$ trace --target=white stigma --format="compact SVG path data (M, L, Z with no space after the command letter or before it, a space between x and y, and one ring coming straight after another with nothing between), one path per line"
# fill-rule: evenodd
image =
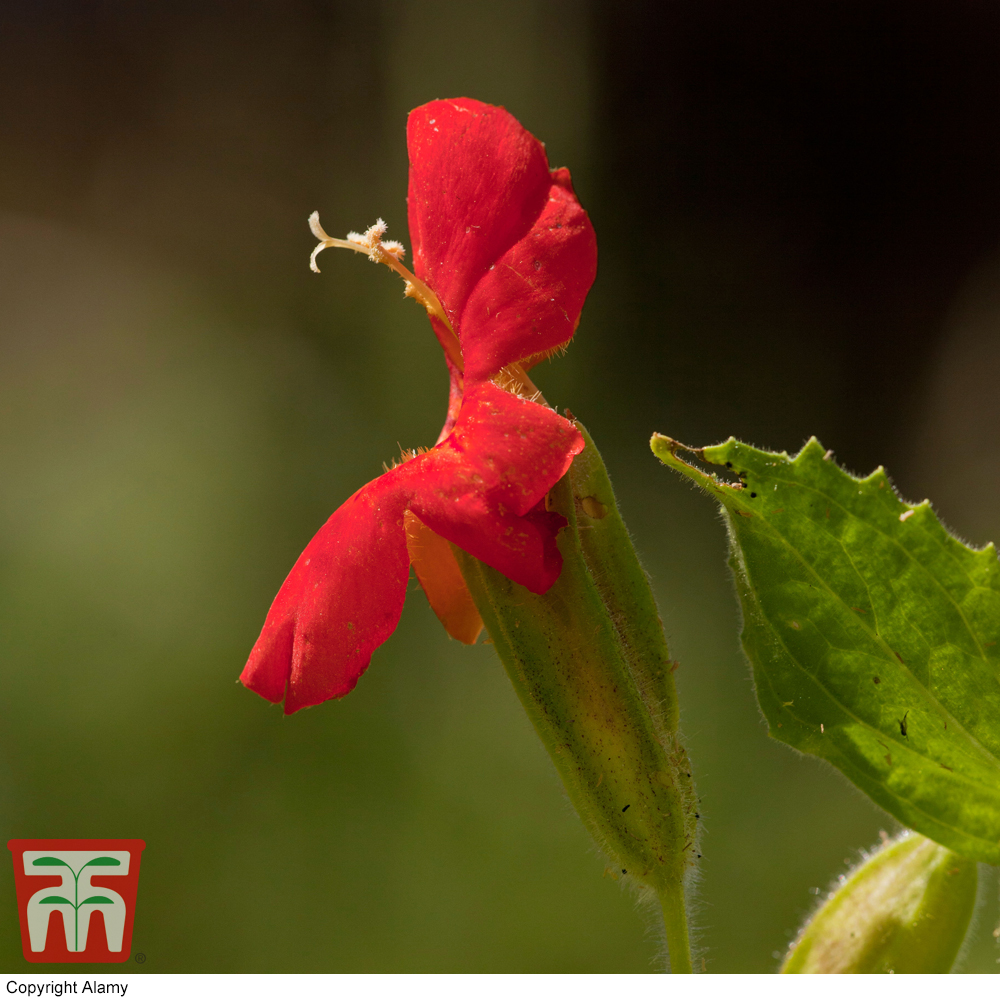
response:
M344 240L330 237L320 224L318 212L313 212L309 219L310 230L320 242L311 254L310 268L318 274L320 270L316 262L317 255L323 250L330 247L338 247L365 253L372 262L385 263L387 257L397 262L405 255L405 247L397 241L382 241L388 227L381 217L363 234L351 231Z

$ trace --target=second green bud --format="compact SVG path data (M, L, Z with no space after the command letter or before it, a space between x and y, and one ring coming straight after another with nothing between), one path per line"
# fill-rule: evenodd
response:
M891 842L863 863L812 917L790 949L781 971L787 973L949 973L965 938L977 898L977 864L917 834L906 834Z

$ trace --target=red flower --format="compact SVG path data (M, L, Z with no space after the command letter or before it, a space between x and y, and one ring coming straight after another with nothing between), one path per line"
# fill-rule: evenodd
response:
M584 442L573 424L531 397L536 393L525 370L571 339L596 269L596 245L591 224L574 196L566 169L550 171L542 145L503 109L466 99L432 102L412 112L408 121L410 234L413 241L414 274L401 266L402 246L382 241L384 223L342 241L326 237L314 216L310 223L324 246L341 246L367 253L407 277L407 293L424 303L452 374L448 416L436 446L414 455L358 491L331 516L302 554L277 595L240 680L273 703L284 699L286 714L349 692L399 621L411 562L435 611L453 636L472 643L482 627L449 545L449 541L536 593L544 593L558 577L562 562L554 538L565 520L543 508L546 493L565 473Z

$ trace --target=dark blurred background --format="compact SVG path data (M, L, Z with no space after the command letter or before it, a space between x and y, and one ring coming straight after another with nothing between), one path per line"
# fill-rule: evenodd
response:
M489 647L466 649L446 638L415 585L401 625L351 697L289 718L234 683L274 594L296 556L330 511L406 446L433 443L445 411L446 373L425 319L390 274L348 254L324 254L322 277L309 273L307 215L316 208L330 233L366 228L380 214L407 244L405 114L426 99L465 95L504 105L546 143L553 165L568 165L599 235L601 270L571 352L537 374L549 399L582 417L602 448L662 608L674 654L706 832L697 919L707 971L770 971L815 896L893 823L829 769L767 740L741 653L722 530L711 504L660 468L646 448L654 429L700 445L734 434L764 447L795 450L813 433L855 472L885 464L908 499L933 498L945 521L976 545L1000 535L1000 262L1000 7L984 0L787 0L434 2L18 0L0 8L0 829L8 837L145 837L134 949L148 956L142 971L653 971L661 945L656 923L603 869ZM984 868L980 932L963 968L996 971L997 878ZM9 971L24 970L9 861L0 871L0 956Z

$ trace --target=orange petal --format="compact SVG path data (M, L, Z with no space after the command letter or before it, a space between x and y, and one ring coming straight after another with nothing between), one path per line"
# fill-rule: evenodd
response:
M474 644L483 628L483 623L467 588L449 543L425 525L415 514L408 510L404 514L407 549L412 566L432 608L450 636L466 644Z

